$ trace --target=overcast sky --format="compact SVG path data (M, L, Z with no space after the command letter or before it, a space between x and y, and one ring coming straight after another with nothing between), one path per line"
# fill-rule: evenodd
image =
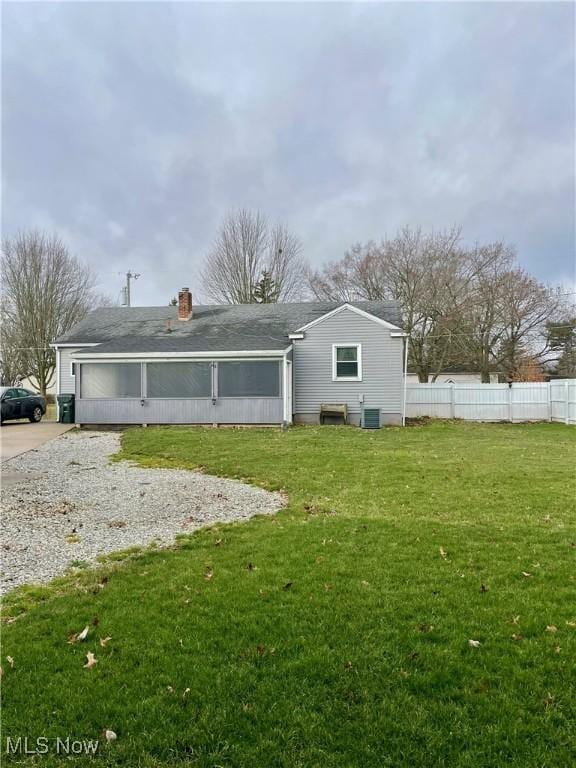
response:
M315 265L341 256L354 241L376 239L404 224L441 228L460 223L468 241L503 239L517 246L520 263L543 280L574 282L575 227L574 76L574 4L568 3L251 4L97 3L3 3L2 37L3 234L9 236L21 228L37 227L56 232L98 273L99 289L117 299L122 280L118 273L131 268L143 274L133 291L134 304L165 304L183 284L200 291L199 268L224 214L231 209L248 206L286 223L301 238L307 258Z

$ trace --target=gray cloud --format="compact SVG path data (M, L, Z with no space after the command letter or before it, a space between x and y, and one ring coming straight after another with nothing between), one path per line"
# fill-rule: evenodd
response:
M3 234L33 225L57 230L99 274L101 289L116 295L121 281L117 273L130 267L143 273L135 292L140 303L164 303L183 282L199 288L198 269L220 220L229 208L254 207L284 221L303 238L307 257L315 264L340 256L354 240L375 239L405 223L439 227L460 223L468 240L502 238L517 245L520 262L544 280L574 281L575 226L574 221L574 5L565 3L488 4L331 4L7 3L3 10Z

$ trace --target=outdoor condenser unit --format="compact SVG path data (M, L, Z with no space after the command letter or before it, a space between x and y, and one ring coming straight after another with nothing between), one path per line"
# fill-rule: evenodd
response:
M381 425L380 422L380 409L376 408L362 408L362 427L365 429L379 429Z

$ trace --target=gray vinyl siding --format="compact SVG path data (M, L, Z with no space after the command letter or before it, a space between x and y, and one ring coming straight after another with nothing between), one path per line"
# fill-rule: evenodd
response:
M214 405L210 399L145 399L143 406L140 399L118 398L120 399L76 399L75 421L80 424L272 424L280 424L283 419L283 398L231 398L219 399Z
M76 390L75 377L70 374L72 358L75 353L81 350L81 346L77 348L64 348L60 349L59 393L66 394L70 394L75 393Z
M390 337L390 330L347 309L306 331L304 340L294 340L294 412L296 421L318 422L321 403L346 403L353 423L358 423L361 410L359 396L363 394L365 407L380 409L384 423L397 423L402 413L403 367L403 338ZM332 348L333 344L362 344L362 381L332 381Z

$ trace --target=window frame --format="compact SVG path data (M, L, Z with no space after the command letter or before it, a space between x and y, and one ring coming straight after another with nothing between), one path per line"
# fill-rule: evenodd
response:
M76 370L77 362L75 361L70 361L70 375L72 378L76 378Z
M332 344L332 382L361 382L363 373L362 368L362 344L354 342L343 342ZM356 354L357 374L356 376L337 376L337 350L343 348L356 348L357 352Z

